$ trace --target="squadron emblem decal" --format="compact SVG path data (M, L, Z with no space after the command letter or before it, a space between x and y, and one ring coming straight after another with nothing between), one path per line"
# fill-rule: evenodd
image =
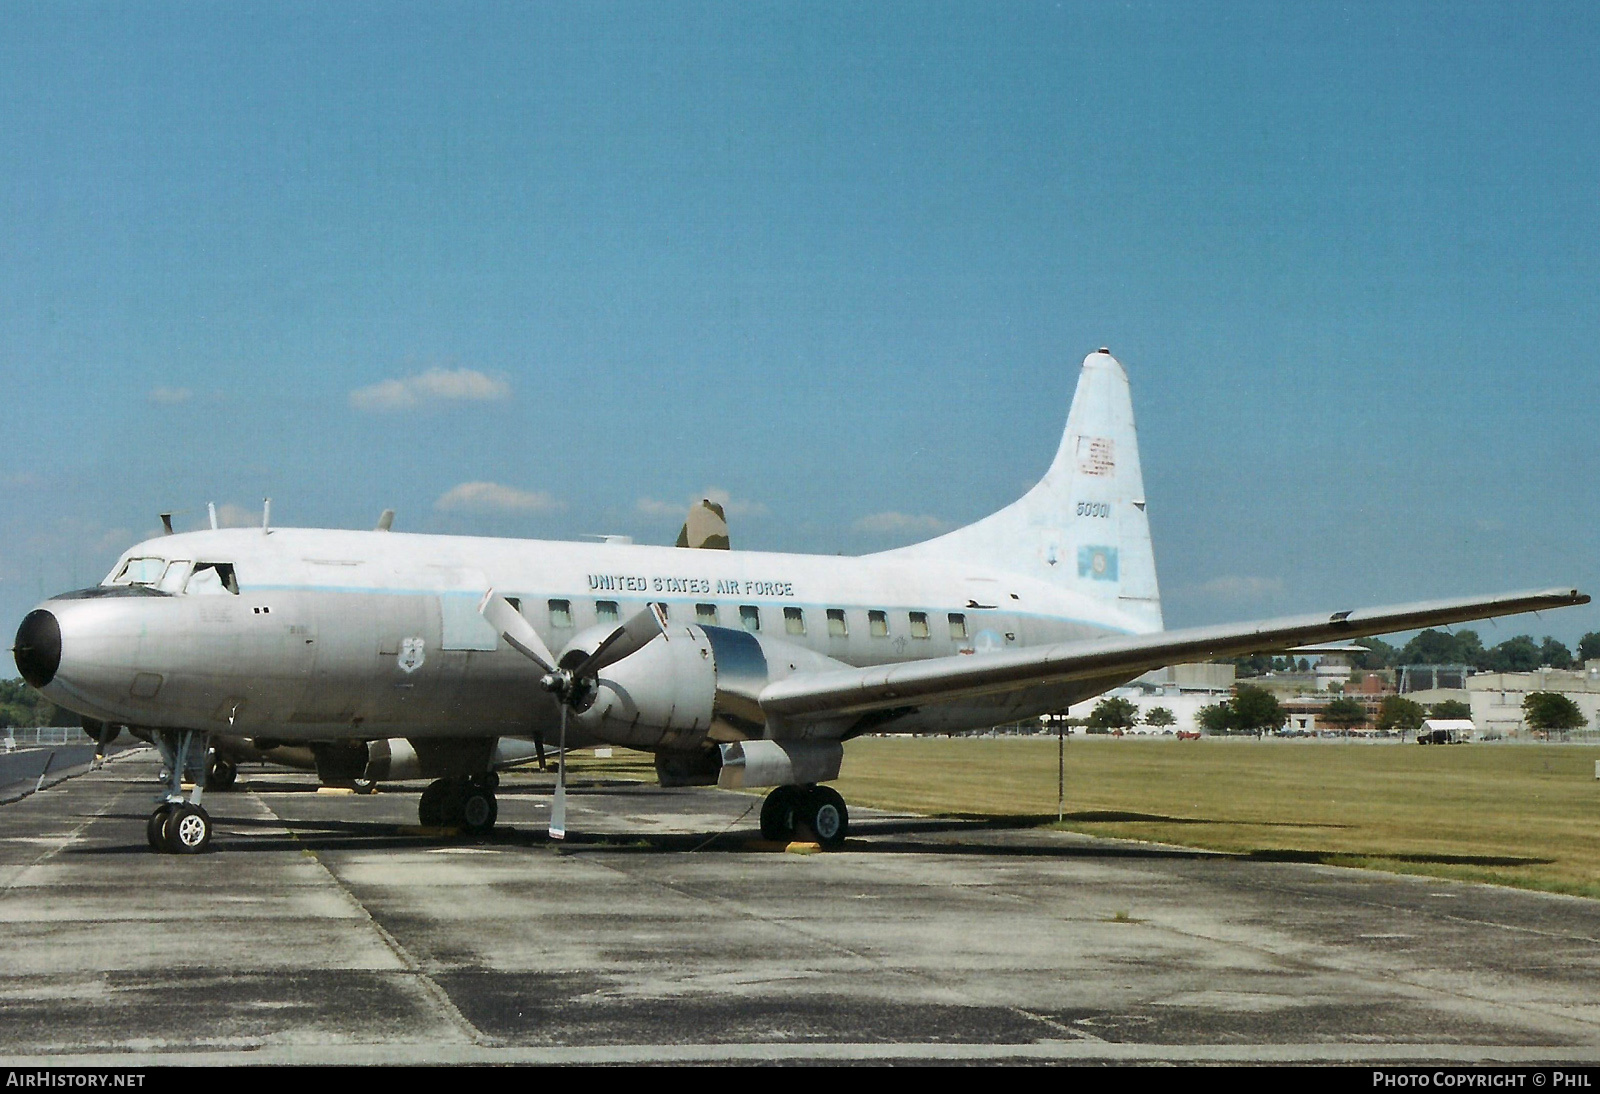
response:
M425 650L424 639L420 637L402 639L401 645L397 660L398 666L405 672L409 674L415 671L425 663Z

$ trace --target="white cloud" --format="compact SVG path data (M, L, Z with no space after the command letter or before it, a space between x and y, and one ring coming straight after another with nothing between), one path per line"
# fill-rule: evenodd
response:
M1282 594L1284 588L1282 578L1241 575L1228 575L1214 578L1194 587L1191 592L1202 596L1223 599L1236 599L1257 600Z
M725 516L731 519L735 517L756 517L768 515L769 509L762 503L745 499L735 499L726 489L712 486L681 502L674 502L645 498L637 499L636 510L643 515L654 518L669 518L682 520L691 508L704 498L722 506Z
M453 487L435 502L436 509L486 514L550 512L562 508L561 503L546 493L538 491L526 491L492 482L466 482Z
M386 379L376 384L350 391L351 406L359 410L371 412L392 412L413 409L425 404L453 401L488 401L508 397L512 392L508 383L471 369L449 370L434 368L415 376Z
M917 515L894 511L887 511L865 516L855 521L853 527L856 531L877 534L936 534L946 530L949 526L945 521L930 515Z
M187 388L175 388L159 386L148 392L148 400L152 403L159 405L176 405L189 401L193 396L192 390Z

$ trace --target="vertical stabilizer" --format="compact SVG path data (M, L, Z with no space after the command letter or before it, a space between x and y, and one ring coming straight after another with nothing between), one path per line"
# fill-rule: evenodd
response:
M892 553L930 559L945 559L1024 574L1116 606L1140 632L1162 630L1160 602L1128 379L1122 365L1104 348L1084 359L1060 448L1042 480L1020 500L974 524Z

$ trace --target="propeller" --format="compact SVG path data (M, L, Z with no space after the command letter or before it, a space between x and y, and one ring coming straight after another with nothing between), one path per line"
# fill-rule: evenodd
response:
M664 632L667 624L664 606L653 602L615 628L595 649L573 665L562 667L518 608L491 588L485 594L478 609L481 615L512 647L544 670L540 685L556 698L560 711L560 730L558 754L558 775L548 833L554 839L566 838L565 813L566 729L569 711L584 704L598 680L599 672L639 651Z

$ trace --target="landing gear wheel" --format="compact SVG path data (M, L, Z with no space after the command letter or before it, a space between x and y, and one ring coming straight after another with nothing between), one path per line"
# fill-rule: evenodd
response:
M801 793L797 787L780 786L770 792L763 803L760 815L760 829L764 839L775 841L787 841L794 836Z
M843 798L830 787L820 786L813 788L807 793L803 811L805 821L821 844L828 847L838 847L844 844L848 828L848 812Z
M445 823L445 799L450 795L451 787L447 780L440 779L433 782L422 793L418 809L419 823L425 827L442 827Z
M152 813L147 823L147 839L151 848L159 852L167 851L166 834L166 825L172 811L173 807L170 803L163 803Z
M473 785L481 787L491 792L497 789L499 784L499 777L498 772L491 770L479 776L475 776L473 780Z
M213 760L208 776L206 789L217 791L225 791L230 789L234 786L237 776L237 765L225 759L218 758Z
M363 778L358 778L353 781L352 786L355 792L359 794L371 794L376 792L377 788L377 784L375 780Z
M165 826L165 840L168 852L178 854L200 854L209 847L212 833L212 822L203 807L187 803L174 806Z
M473 836L485 836L493 830L497 816L497 802L491 790L474 787L468 789L461 801L461 824L466 833Z

